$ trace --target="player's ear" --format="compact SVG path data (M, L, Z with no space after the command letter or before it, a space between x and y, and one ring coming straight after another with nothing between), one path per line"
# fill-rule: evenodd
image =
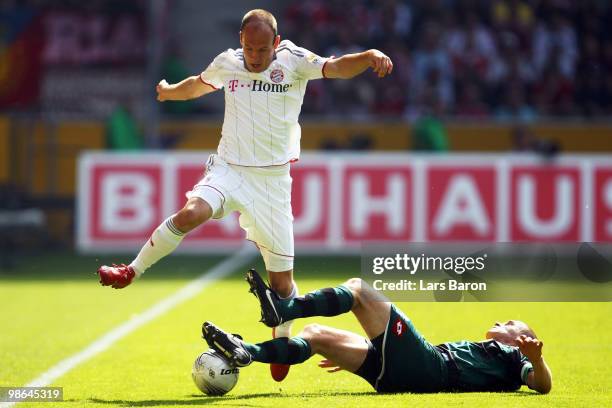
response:
M243 32L241 30L239 33L239 39L241 47L244 48Z
M280 35L276 35L276 36L273 43L274 48L276 49L279 45L281 39Z

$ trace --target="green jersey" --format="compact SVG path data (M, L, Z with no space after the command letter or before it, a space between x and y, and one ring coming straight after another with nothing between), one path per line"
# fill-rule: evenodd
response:
M408 317L401 312L396 306L392 305L386 330L383 334L371 340L366 361L356 373L365 379L379 392L429 392L452 391L514 391L526 383L528 372L533 369L527 358L521 354L517 347L508 346L493 340L478 342L461 341L442 344L435 346L428 342L416 329Z
M441 344L437 346L440 351L450 356L451 364L457 368L452 375L456 376L450 382L457 391L511 391L519 389L526 382L529 371L533 369L528 359L515 347L506 345L493 340L479 342L461 341Z

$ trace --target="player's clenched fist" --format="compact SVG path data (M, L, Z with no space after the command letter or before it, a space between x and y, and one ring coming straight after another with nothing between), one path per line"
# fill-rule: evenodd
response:
M160 81L156 87L157 96L157 100L161 102L167 100L166 93L169 90L170 86L167 81L164 79Z
M393 64L390 58L379 50L373 49L369 51L370 66L380 79L381 78L391 73L393 69Z
M532 338L524 335L522 335L516 338L517 347L518 345L520 352L524 354L530 361L534 362L540 359L542 355L543 342L537 339Z

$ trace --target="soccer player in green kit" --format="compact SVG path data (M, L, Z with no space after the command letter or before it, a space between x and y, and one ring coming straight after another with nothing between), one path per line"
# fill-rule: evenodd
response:
M263 323L271 327L292 319L315 316L333 316L352 311L365 331L367 338L350 332L315 324L307 325L301 333L291 338L279 338L255 344L245 342L239 337L227 333L206 321L202 328L203 336L210 346L221 352L237 366L247 366L253 361L268 363L299 364L316 354L321 354L325 359L319 365L332 371L344 369L364 378L379 392L502 391L515 391L525 384L530 388L541 393L549 393L552 385L551 373L542 356L543 343L525 323L514 320L496 324L486 332L487 340L478 342L462 341L432 345L421 336L412 323L398 308L359 278L354 278L337 287L318 290L290 300L282 300L269 288L255 271L251 270L247 275L247 280L260 303Z

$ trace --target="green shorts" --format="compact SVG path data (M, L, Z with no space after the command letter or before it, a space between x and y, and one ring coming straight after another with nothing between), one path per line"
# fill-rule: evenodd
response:
M448 389L448 369L443 355L435 347L425 340L415 328L410 320L398 309L392 304L388 324L384 333L371 340L370 350L363 365L356 373L364 378L379 392L438 392Z

